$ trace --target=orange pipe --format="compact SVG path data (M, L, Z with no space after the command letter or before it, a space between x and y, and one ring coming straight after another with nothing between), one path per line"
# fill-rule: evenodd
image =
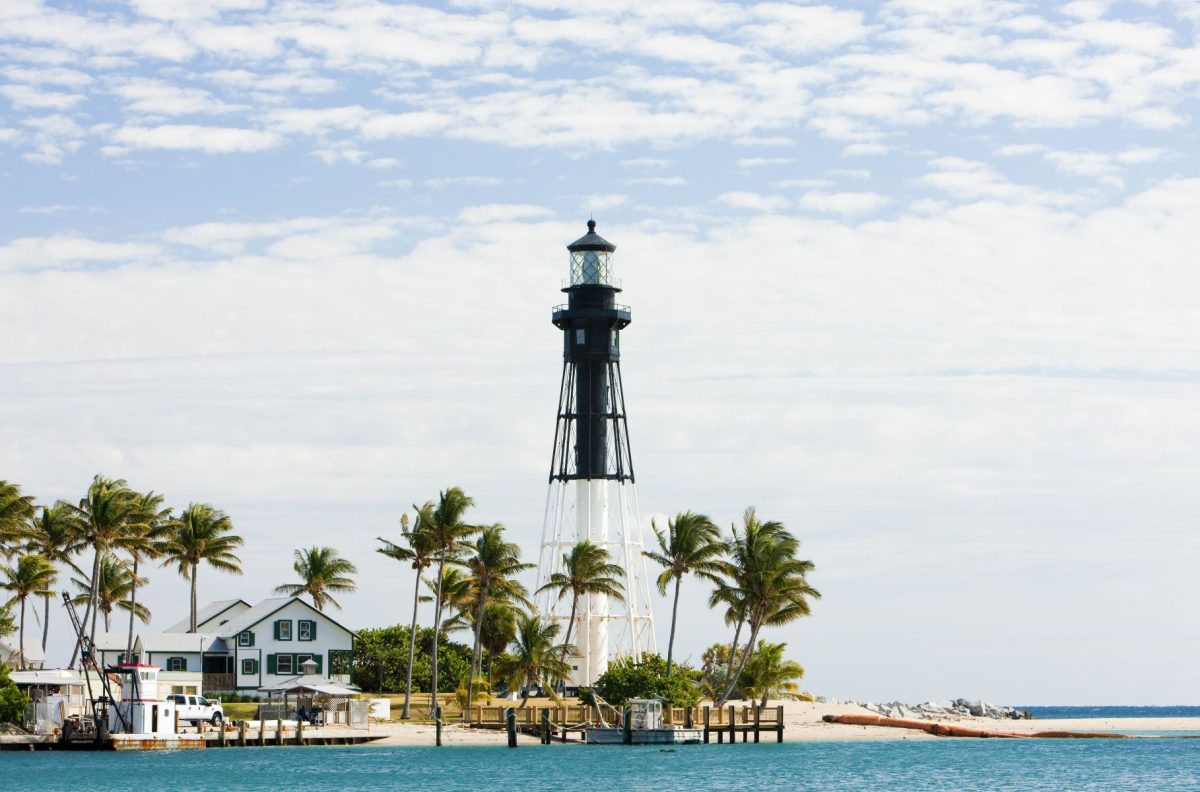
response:
M873 715L845 714L847 715L827 715L822 718L825 722L849 725L878 726L919 730L938 736L953 737L996 738L1127 738L1129 735L1104 733L1053 731L1027 733L992 731L970 727Z

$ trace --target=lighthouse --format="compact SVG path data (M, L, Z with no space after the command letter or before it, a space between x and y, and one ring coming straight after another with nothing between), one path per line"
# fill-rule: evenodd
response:
M624 602L601 595L582 595L570 633L578 654L571 659L572 673L568 685L591 686L615 657L638 657L656 648L639 513L620 365L621 332L631 324L631 308L616 301L622 285L614 275L613 260L616 247L596 233L596 222L589 219L585 235L569 245L569 274L562 286L568 302L554 307L551 321L563 333L563 362L539 563L539 587L562 568L563 556L584 539L608 550L611 562L623 568ZM543 617L564 626L559 638L565 635L570 612L570 595L560 598L548 590L538 595L538 608Z

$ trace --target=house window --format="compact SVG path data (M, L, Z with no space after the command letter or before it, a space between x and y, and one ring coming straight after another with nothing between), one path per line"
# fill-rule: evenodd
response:
M166 665L166 670L170 672L178 672L187 670L186 658L180 657L168 657Z
M254 636L252 632L248 631L244 631L238 635L238 647L250 647L254 645Z
M281 641L292 641L292 620L279 620L275 622L275 639Z
M293 657L289 654L279 654L276 660L276 672L281 675L294 673Z
M309 654L297 654L295 657L295 665L296 673L302 673L302 664L308 660L313 659L313 655Z
M575 342L577 345L581 345L585 344L586 340L586 329L576 329L575 336Z
M310 641L315 640L315 622L307 620L302 620L298 622L298 640L303 641Z
M248 676L253 675L257 673L257 660L247 658L242 660L242 674Z

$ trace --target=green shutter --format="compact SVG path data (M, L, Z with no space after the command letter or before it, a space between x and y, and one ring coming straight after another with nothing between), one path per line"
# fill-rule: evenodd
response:
M317 623L315 620L310 622L310 640L317 640ZM319 663L319 657L318 660Z
M267 674L276 674L276 654L268 654L266 660L267 658Z
M316 673L319 675L323 673L322 668L322 657L319 655L314 655L313 659L316 664Z
M273 637L276 641L280 640L280 620L273 621Z

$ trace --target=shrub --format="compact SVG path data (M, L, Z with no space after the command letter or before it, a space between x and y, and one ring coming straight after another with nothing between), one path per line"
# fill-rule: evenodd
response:
M686 666L674 665L671 678L666 677L666 661L658 654L647 654L637 664L630 658L624 658L613 661L606 672L596 680L593 691L613 706L621 706L630 699L641 698L659 698L670 706L689 707L699 703L701 696L696 684L699 674Z

